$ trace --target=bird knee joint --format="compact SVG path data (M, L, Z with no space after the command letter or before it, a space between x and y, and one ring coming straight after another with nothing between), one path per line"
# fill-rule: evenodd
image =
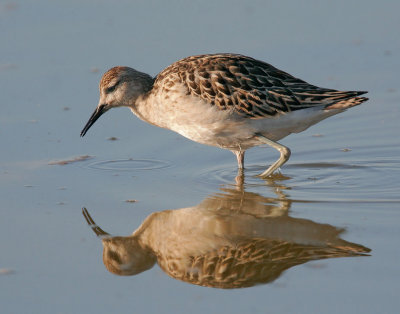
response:
M282 148L280 152L281 152L281 153L286 159L290 157L291 153L290 149L286 147Z

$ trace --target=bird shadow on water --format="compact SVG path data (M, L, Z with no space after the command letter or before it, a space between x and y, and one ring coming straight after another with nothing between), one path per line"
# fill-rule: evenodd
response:
M96 224L86 208L81 209L89 226L102 241L103 247L103 262L108 271L114 274L124 276L132 276L152 268L157 263L162 270L171 277L195 285L226 289L250 287L259 284L268 284L280 277L287 269L310 261L338 257L347 257L368 256L370 249L362 245L346 241L340 238L345 229L307 219L291 217L289 212L293 202L285 193L282 182L286 177L278 174L265 182L274 188L275 196L266 197L256 193L246 191L246 184L239 177L237 184L221 186L217 192L208 196L199 204L189 207L170 210L164 210L150 214L132 234L127 236L114 236L105 231Z

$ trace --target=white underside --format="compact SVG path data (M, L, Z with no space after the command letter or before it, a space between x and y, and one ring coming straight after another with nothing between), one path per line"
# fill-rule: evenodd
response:
M264 144L255 137L256 134L261 134L271 140L277 141L287 136L292 133L298 133L304 131L309 127L330 116L334 115L343 111L343 109L337 109L325 110L323 106L304 109L261 119L252 119L241 116L229 110L221 110L211 106L203 100L189 95L181 96L182 95L179 91L175 93L176 97L171 97L171 91L167 102L163 99L162 95L155 96L150 103L146 104L146 109L142 109L140 115L131 110L141 118L145 118L149 122L161 127L170 129L196 142L208 145L215 146L235 151L239 150L243 151L254 146Z
M293 133L298 133L303 131L322 120L339 112L342 110L325 110L321 108L311 108L292 112L273 117L261 119L253 119L238 117L234 118L225 112L203 112L193 116L191 120L182 119L178 119L170 124L169 128L182 135L196 142L204 144L232 150L245 150L252 147L264 144L254 135L261 134L272 141L277 141Z

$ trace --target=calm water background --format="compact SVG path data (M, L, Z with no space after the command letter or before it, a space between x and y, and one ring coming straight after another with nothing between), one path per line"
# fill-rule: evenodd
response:
M222 1L218 2L150 1L40 1L0 2L0 83L1 89L0 152L0 301L2 313L61 313L96 312L203 313L207 311L225 313L394 313L399 311L400 169L399 109L400 101L400 36L400 1ZM277 158L277 152L268 148L256 148L247 152L245 190L266 197L276 197L277 185L292 202L289 215L347 229L341 238L371 248L371 256L321 260L293 267L272 283L244 289L224 290L195 286L170 278L157 267L134 277L119 277L106 272L101 259L102 245L88 227L81 213L81 207L86 206L100 226L113 234L129 235L151 212L195 206L234 182L237 162L230 152L194 143L174 133L148 125L133 117L127 109L115 110L102 117L82 140L78 135L98 102L98 82L103 72L113 65L127 65L154 75L172 62L189 55L216 52L235 52L261 59L314 84L337 89L369 90L368 102L281 141L292 149L292 157L282 170L286 178L273 181L262 181L252 176ZM53 161L69 159L87 154L94 158L65 165L48 165Z

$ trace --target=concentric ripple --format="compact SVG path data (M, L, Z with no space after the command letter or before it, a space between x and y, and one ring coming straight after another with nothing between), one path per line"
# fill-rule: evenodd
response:
M193 174L194 180L202 183L209 184L233 184L237 178L238 174L237 168L236 164L226 164L228 165L211 167L204 169L198 173ZM264 185L265 180L263 180L256 176L266 169L259 165L246 165L245 174L245 184L248 186L253 186ZM276 180L286 180L290 178L282 174L276 173L271 177Z
M93 162L87 165L88 168L110 171L119 171L123 172L138 171L144 171L160 169L166 168L170 167L170 163L166 161L161 160L149 159L138 159L128 158L130 159L107 160L103 161L99 161Z
M277 173L265 180L256 176L266 168L258 165L250 165L246 167L244 183L247 187L274 188L279 187L289 191L290 197L303 201L340 202L400 202L400 193L397 178L399 174L397 169L400 168L400 161L396 159L365 160L330 162L303 162L285 164L281 174ZM235 167L231 165L217 167L211 167L200 173L196 174L196 180L208 184L235 184L237 172Z

